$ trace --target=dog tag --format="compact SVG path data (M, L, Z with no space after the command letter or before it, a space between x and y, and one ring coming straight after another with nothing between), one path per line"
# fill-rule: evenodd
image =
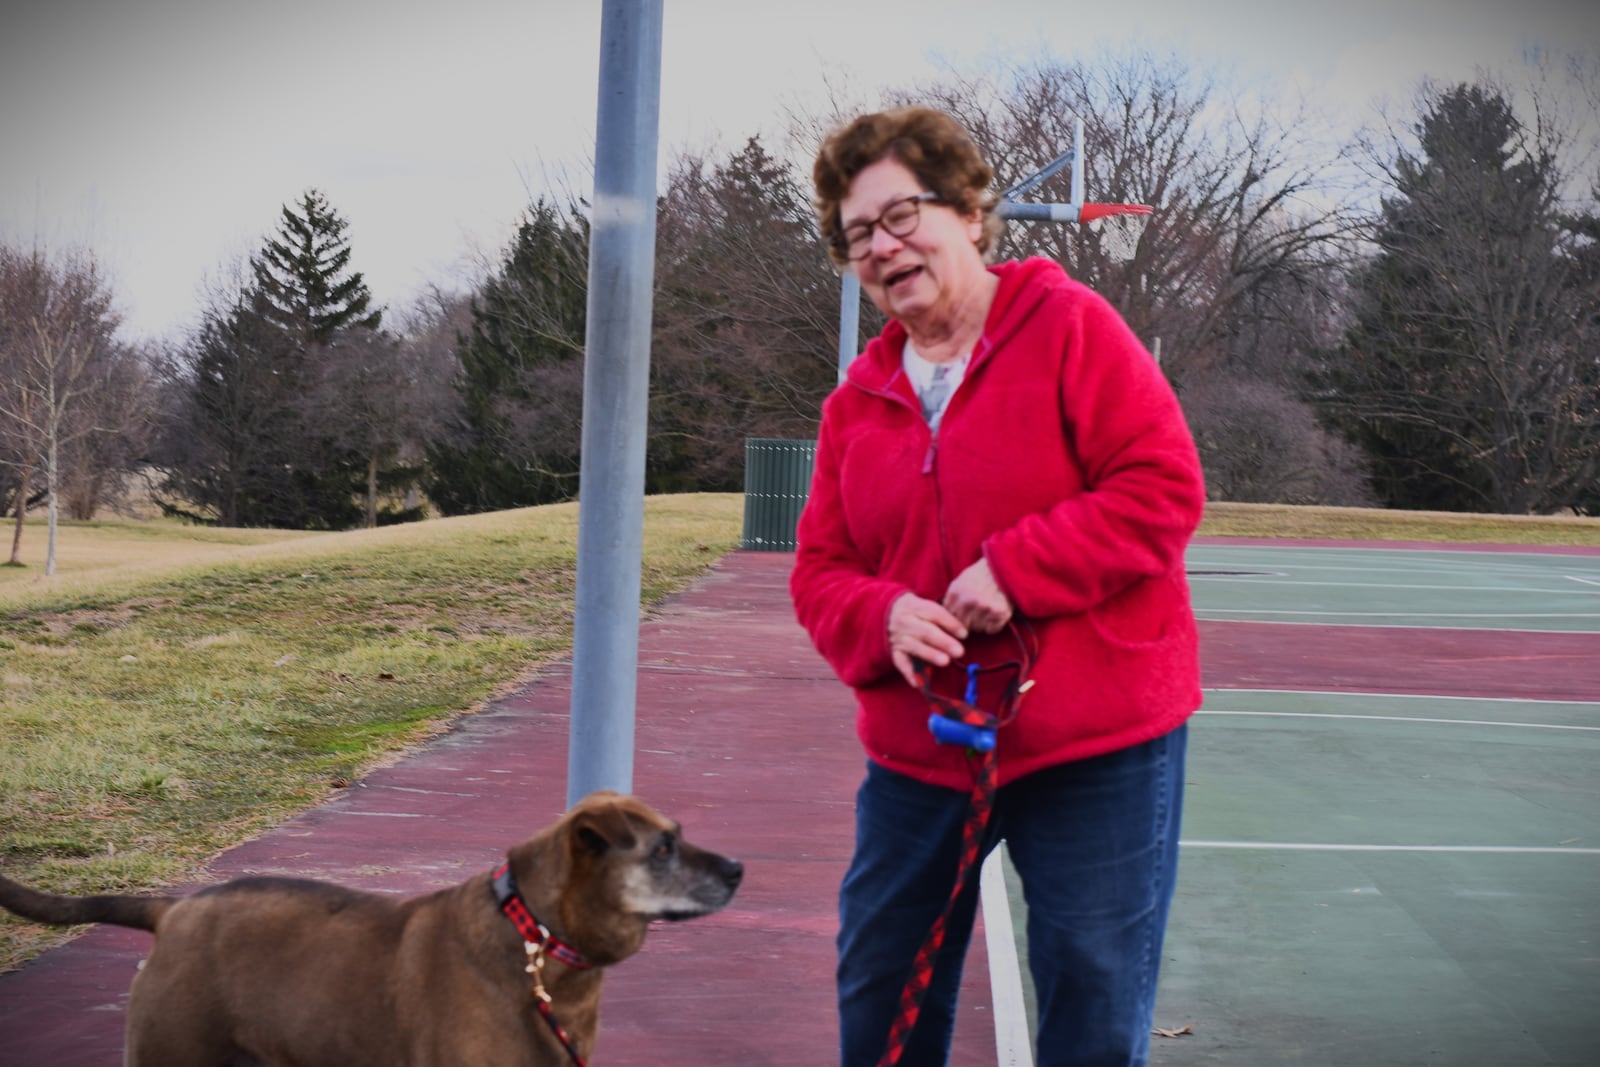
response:
M529 961L525 968L525 972L533 976L533 993L540 1000L546 1004L551 1003L553 999L544 986L542 980L542 970L546 961L543 951L543 946L525 940L525 948Z

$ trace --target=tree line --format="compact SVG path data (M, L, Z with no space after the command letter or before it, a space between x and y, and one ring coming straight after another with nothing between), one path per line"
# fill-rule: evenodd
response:
M1533 513L1600 510L1600 180L1592 137L1564 118L1549 91L1515 92L1491 80L1422 88L1410 116L1333 150L1310 138L1307 115L1230 97L1177 62L1138 54L1091 63L1041 63L884 93L883 103L929 103L952 111L975 133L1005 189L1071 145L1074 118L1084 119L1089 199L1152 204L1156 210L1128 255L1103 228L1012 222L999 255L1050 257L1107 297L1158 354L1195 430L1213 499ZM167 513L218 525L337 529L554 502L577 496L588 252L587 206L578 196L537 198L471 292L433 292L399 311L374 307L338 210L315 188L283 207L277 230L207 293L196 326L180 339L140 347L120 342L110 287L90 256L0 246L0 503L14 519L13 560L28 507L90 518L139 472ZM729 154L679 152L659 192L646 487L651 492L740 490L745 437L810 437L836 374L840 283L819 243L805 166L823 131L864 104L791 117L781 145L754 136ZM1068 200L1065 173L1045 181L1029 198ZM1575 83L1595 102L1592 71L1574 70ZM879 324L864 305L863 337Z

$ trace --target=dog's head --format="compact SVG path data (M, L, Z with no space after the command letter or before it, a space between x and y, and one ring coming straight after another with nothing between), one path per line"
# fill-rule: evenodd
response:
M728 903L743 877L741 863L692 845L682 838L681 826L634 797L602 792L590 795L572 810L572 844L575 866L591 865L614 870L621 889L617 901L627 913L646 919L684 920L717 911Z
M527 873L516 872L526 898L546 897L555 886L534 884L561 869L556 904L566 938L597 962L608 956L611 963L636 951L651 920L679 921L713 913L728 904L743 878L743 864L684 841L680 826L636 797L600 791L581 800L548 832L536 838Z

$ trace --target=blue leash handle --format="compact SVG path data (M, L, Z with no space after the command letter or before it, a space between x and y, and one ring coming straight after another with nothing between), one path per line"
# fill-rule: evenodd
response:
M996 734L992 728L975 727L946 717L936 712L929 715L929 728L938 742L944 744L960 744L979 752L986 752L994 749Z
M928 726L937 741L942 744L960 744L979 752L986 752L995 748L996 732L994 728L971 725L935 712L930 714ZM965 700L968 705L976 707L979 666L970 663L967 668L968 679Z

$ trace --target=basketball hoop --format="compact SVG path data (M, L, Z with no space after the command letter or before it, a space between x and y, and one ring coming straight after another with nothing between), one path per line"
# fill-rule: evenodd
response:
M1101 250L1113 263L1128 263L1135 255L1140 238L1151 217L1152 209L1149 205L1118 203L1085 203L1080 209L1079 220L1098 236Z

